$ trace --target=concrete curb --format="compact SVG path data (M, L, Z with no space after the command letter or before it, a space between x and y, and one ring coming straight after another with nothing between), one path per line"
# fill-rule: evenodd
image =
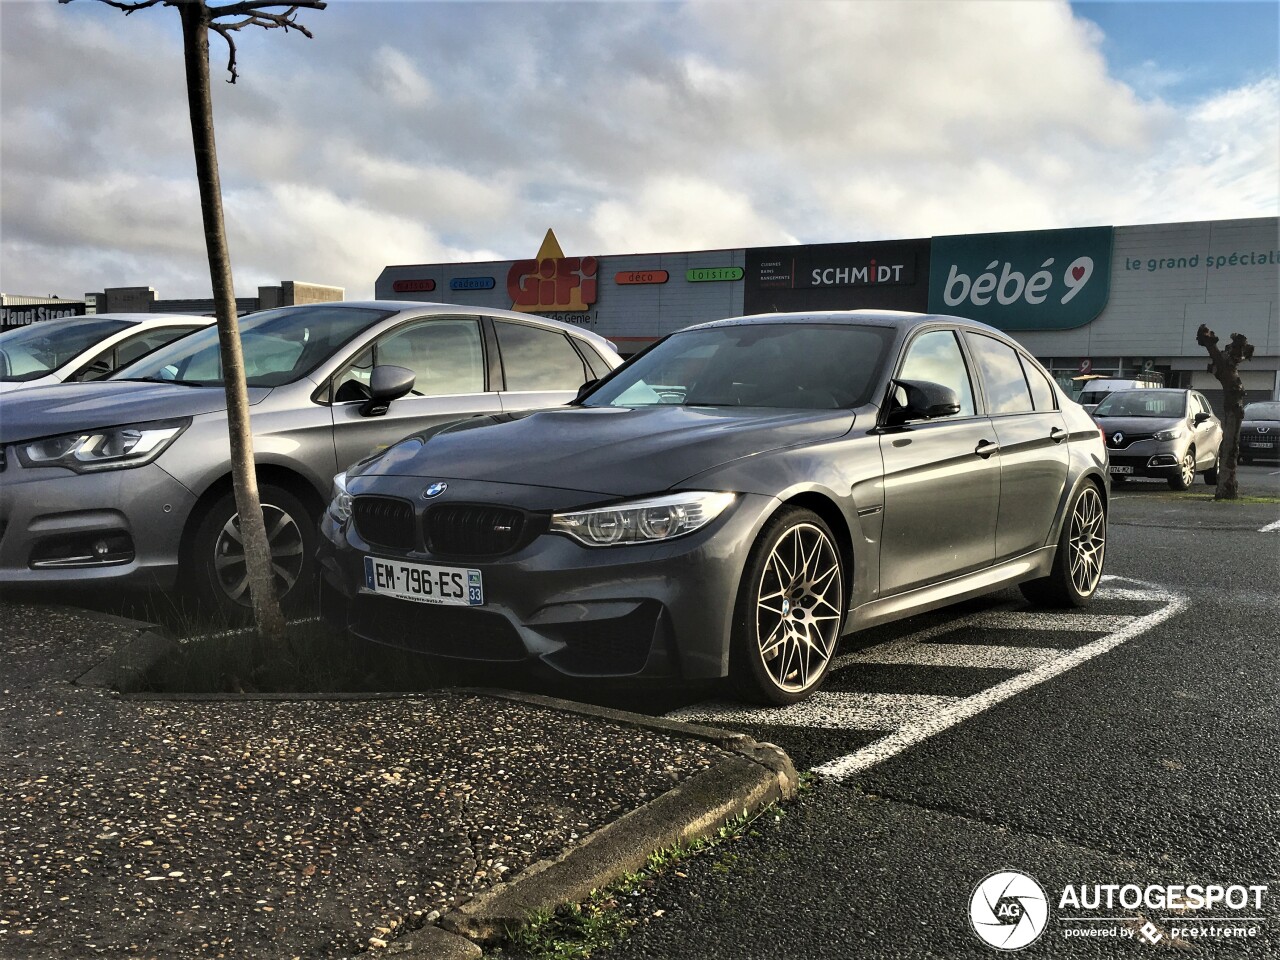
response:
M139 636L74 679L73 683L78 686L110 689L116 692L128 692L157 663L178 646L176 641L160 632L157 624L120 617L112 614L69 607L79 616L138 630Z
M690 724L575 703L544 696L503 691L470 689L466 691L712 742L729 752L731 756L588 836L581 844L554 860L537 863L514 879L478 896L440 918L440 927L481 944L494 943L525 924L531 912L585 899L590 893L643 866L652 852L709 835L733 817L756 812L767 805L793 796L799 779L790 760L781 749L738 734ZM405 939L412 943L418 934Z

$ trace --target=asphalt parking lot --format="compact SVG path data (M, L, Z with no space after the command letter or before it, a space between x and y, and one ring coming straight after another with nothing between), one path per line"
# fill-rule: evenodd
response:
M1013 592L965 606L957 618L941 615L915 619L848 644L822 698L808 707L756 712L714 702L685 705L676 712L778 743L818 777L778 824L666 877L629 907L640 925L623 944L594 955L611 958L988 957L998 952L973 933L970 909L976 886L994 872L1016 870L1037 879L1049 904L1043 931L1023 954L1042 957L1175 955L1280 957L1280 748L1274 735L1280 707L1276 675L1276 587L1280 564L1280 507L1273 503L1220 504L1171 494L1163 484L1135 482L1115 490L1105 588L1087 611L1029 615ZM1141 888L1210 883L1270 888L1246 909L1191 912L1150 908L1090 910L1060 905L1068 888L1134 884ZM1245 495L1280 494L1280 468L1257 464L1240 471Z
M577 691L584 700L726 728L783 746L800 770L813 770L810 789L786 806L782 820L670 871L625 905L639 923L627 941L593 956L717 958L991 956L993 950L975 935L971 911L975 887L995 872L1018 871L1036 879L1048 902L1042 930L1024 953L1042 957L1127 955L1171 947L1197 955L1280 956L1280 914L1270 890L1280 890L1280 785L1277 781L1276 575L1280 570L1280 506L1273 502L1213 503L1207 486L1176 496L1161 482L1132 482L1114 490L1106 582L1086 611L1032 612L1015 590L847 638L825 690L807 704L775 710L746 709L705 692ZM1199 913L1149 908L1092 911L1061 906L1065 891L1124 884L1268 887L1254 910L1217 910L1210 924ZM1245 496L1280 496L1280 464L1241 468ZM1219 935L1226 920L1251 933L1229 939Z

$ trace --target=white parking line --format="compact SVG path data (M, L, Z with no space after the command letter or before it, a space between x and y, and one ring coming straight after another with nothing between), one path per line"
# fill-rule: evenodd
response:
M1189 604L1186 596L1150 584L1129 580L1135 587L1103 587L1098 593L1099 598L1140 599L1164 603L1161 607L1149 614L1134 619L1118 629L1097 640L1062 654L1036 668L993 686L980 693L957 701L931 715L906 724L879 740L852 754L831 761L816 768L816 772L831 779L840 780L866 769L908 748L1040 683L1057 676L1134 638L1181 612Z
M1280 531L1280 519L1279 521L1274 522L1259 529L1259 532L1263 533Z
M1057 649L973 644L920 643L909 638L860 650L842 659L845 664L861 663L866 664L1030 670L1040 667L1062 655Z
M671 718L691 722L725 722L770 725L789 725L827 729L895 730L908 723L919 721L960 701L958 697L905 694L870 693L836 693L819 691L805 701L785 707L773 708L751 708L735 704L715 701L684 708L666 715Z

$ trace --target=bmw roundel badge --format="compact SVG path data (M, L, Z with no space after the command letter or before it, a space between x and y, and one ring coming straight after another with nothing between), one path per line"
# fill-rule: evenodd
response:
M422 495L424 499L433 499L444 493L448 487L447 483L438 481L433 483L426 488Z

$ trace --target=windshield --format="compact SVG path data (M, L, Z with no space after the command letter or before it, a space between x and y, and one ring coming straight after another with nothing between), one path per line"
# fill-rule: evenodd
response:
M1166 419L1183 417L1186 412L1187 392L1179 390L1138 390L1111 393L1098 405L1094 412L1095 417L1144 417Z
M383 310L343 307L325 304L300 308L292 307L252 314L239 323L247 386L270 387L294 381L312 370L358 333L391 313ZM207 385L220 385L223 381L216 324L196 332L154 352L117 372L113 380L162 380Z
M1280 402L1256 402L1246 405L1244 412L1244 420L1263 420L1280 421Z
M776 408L838 409L866 403L894 331L889 328L833 324L787 324L730 325L676 334L658 344L585 398L584 406L632 407L669 404L693 406L738 406Z
M63 366L100 341L132 325L132 321L106 318L74 318L76 319L42 321L0 334L0 382L28 381L42 377Z

